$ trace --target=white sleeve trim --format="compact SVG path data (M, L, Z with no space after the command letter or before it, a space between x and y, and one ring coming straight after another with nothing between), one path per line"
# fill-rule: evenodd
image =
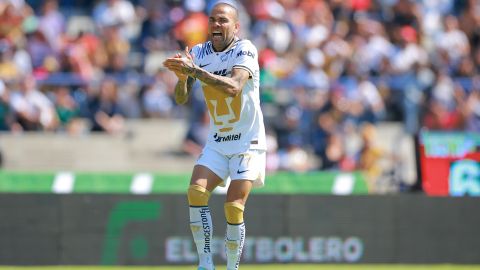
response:
M233 69L234 68L238 68L246 70L249 72L251 78L253 78L254 74L251 69L246 66L242 65L235 65L231 68Z

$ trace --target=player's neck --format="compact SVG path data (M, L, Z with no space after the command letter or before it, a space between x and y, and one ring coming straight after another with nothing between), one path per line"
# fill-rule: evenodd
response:
M222 49L218 50L213 46L212 46L215 52L222 52L227 50L231 47L232 47L236 40L237 41L238 39L235 35L230 42Z

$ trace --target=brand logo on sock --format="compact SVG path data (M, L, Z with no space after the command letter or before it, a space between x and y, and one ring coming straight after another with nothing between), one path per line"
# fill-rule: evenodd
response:
M239 253L237 261L235 267L235 269L238 269L244 244L245 240L245 224L241 224L240 227L240 238Z
M203 208L200 210L201 222L202 220L203 231L205 239L204 250L205 253L209 253L211 252L210 248L211 244L211 229L208 220L207 214L210 213L209 209L207 208Z

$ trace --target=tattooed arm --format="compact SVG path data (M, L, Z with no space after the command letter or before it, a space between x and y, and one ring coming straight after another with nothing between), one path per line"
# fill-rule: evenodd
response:
M169 70L174 72L178 79L174 92L175 98L176 103L181 105L185 104L188 100L189 95L192 89L193 84L195 79L188 75L183 65L183 61L182 56L179 52L172 57L166 59L162 64ZM188 46L185 50L185 52L190 59L188 59L193 65L193 58L188 52Z
M194 81L195 81L192 77L188 76L186 80L187 81L179 79L175 87L175 99L176 103L181 105L185 104L188 100L189 95L192 89Z
M201 68L194 64L193 58L186 47L185 53L186 57L178 57L168 58L164 63L165 66L176 74L179 78L179 82L175 90L176 96L178 95L181 99L182 96L188 95L188 82L186 78L189 77L196 78L205 84L221 91L222 91L231 96L236 96L241 92L250 75L250 73L244 69L240 68L234 68L232 71L231 78L213 74Z
M197 66L192 66L191 76L198 79L207 85L211 86L216 89L223 91L227 94L231 96L237 96L242 90L250 75L245 69L237 68L232 69L231 77L226 77L218 75L213 74L202 69Z

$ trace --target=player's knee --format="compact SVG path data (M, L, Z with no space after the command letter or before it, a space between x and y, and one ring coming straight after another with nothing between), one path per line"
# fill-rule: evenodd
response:
M191 206L204 206L208 205L209 198L210 196L210 192L205 188L199 185L191 185L189 186L187 194L190 207Z
M224 204L224 207L226 219L229 224L239 224L243 223L244 219L243 218L244 208L246 208L242 204L235 202L228 202Z

